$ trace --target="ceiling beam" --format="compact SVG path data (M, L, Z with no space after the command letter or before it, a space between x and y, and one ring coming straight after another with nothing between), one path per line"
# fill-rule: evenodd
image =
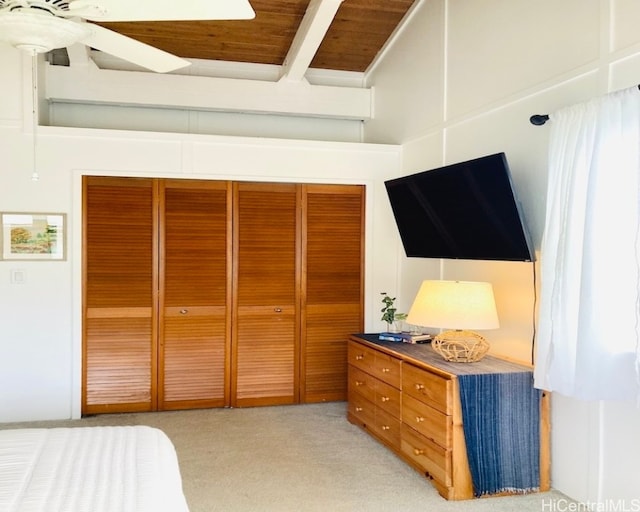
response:
M372 116L372 90L367 88L318 85L313 85L305 81L273 81L210 77L101 69L93 66L58 66L46 64L45 68L46 78L46 99L52 102L123 105L203 111L219 111L245 113L256 113L357 120L369 120Z
M71 66L97 67L93 60L91 59L89 47L81 43L76 43L66 48L70 63Z
M343 0L311 0L283 63L280 79L294 81L302 80L330 26Z

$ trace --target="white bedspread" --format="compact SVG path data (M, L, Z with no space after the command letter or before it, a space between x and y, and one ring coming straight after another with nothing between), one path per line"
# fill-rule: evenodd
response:
M154 428L142 426L121 426L117 427L94 427L0 430L0 512L187 512L188 508L182 490L182 482L174 446L163 432Z

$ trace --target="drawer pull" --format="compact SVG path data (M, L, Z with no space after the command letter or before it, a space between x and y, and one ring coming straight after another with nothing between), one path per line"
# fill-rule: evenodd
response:
M356 412L362 412L363 410L363 408L361 407L355 407Z
M181 309L180 311L180 315L181 314L183 315L188 313L188 310L186 309Z
M416 384L415 383L415 388L417 391L421 391L425 389L425 386L422 384L418 384L420 383Z
M387 431L390 430L391 427L387 425L384 425L381 427L383 431Z
M355 385L357 386L361 386L365 384L364 383L363 381L355 381Z
M383 402L386 402L390 400L390 398L385 396L381 397L381 401Z
M417 416L416 418L416 422L419 423L424 421L426 419L423 417Z
M382 373L389 373L390 371L390 369L388 368L382 368Z
M413 451L416 456L419 456L424 454L424 450L422 449L414 448L414 450Z
M358 355L356 355L355 358L357 360L362 360L364 359L364 355L360 354Z

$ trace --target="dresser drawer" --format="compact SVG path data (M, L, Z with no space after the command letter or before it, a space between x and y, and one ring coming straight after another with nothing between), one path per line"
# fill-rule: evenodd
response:
M348 363L371 374L372 369L374 366L377 351L358 343L349 340L348 349Z
M398 450L400 449L401 435L401 423L399 419L383 411L379 407L376 411L375 425L373 429L378 436L386 440L394 449Z
M376 386L377 380L369 374L352 365L348 365L348 389L349 395L357 393L372 402L376 402Z
M407 425L403 424L401 428L401 450L403 454L417 465L426 476L433 478L446 487L451 486L452 476L451 452L434 442L419 434Z
M400 359L394 357L383 353L377 353L376 356L374 366L372 369L373 375L377 377L392 386L399 389L401 388L401 363Z
M398 389L382 381L376 381L376 389L375 402L377 406L395 418L399 421L401 417L401 391Z
M368 428L373 428L375 424L375 405L371 402L358 394L350 394L349 397L348 408L348 412L355 417L359 423Z
M404 395L403 399L402 416L403 423L414 429L427 438L446 448L451 446L452 442L452 417L445 414L408 395Z
M403 393L407 394L448 415L452 415L452 381L446 378L406 363L403 368L402 379L402 389Z

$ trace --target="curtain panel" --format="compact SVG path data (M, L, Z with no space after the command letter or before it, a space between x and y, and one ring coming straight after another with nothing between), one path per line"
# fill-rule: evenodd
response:
M551 115L546 216L540 258L541 290L534 376L536 387L585 400L639 400L640 388L638 375L640 328L640 231L640 91L635 87L563 109Z

